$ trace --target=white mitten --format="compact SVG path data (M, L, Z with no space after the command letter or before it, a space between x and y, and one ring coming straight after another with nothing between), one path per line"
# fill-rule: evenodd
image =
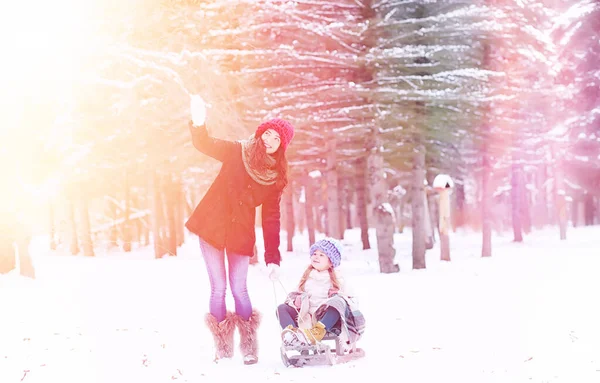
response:
M273 281L278 281L279 279L279 270L280 266L276 264L272 263L270 263L269 265L268 263L267 269L268 275L272 282Z
M191 95L190 105L191 115L194 126L198 127L204 125L206 117L206 106L204 100L198 95Z

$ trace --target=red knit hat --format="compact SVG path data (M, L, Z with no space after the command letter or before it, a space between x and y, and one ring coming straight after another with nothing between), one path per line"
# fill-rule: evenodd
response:
M294 136L294 128L292 124L285 120L276 118L264 122L259 125L255 133L255 138L259 138L266 130L271 129L275 130L280 136L281 140L281 144L284 152Z

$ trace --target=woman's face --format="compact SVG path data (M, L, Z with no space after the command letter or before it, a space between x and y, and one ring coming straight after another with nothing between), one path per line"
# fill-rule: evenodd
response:
M271 154L275 153L281 145L281 139L279 134L275 130L271 129L267 129L261 136L261 138L266 148L266 153Z
M313 268L319 271L323 271L328 269L332 266L331 262L329 258L325 253L320 250L315 250L315 251L311 256L311 264Z

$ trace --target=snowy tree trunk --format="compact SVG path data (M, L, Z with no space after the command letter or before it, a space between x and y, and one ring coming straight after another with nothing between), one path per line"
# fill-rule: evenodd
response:
M355 185L357 198L356 207L357 214L361 231L361 237L363 248L363 250L370 249L368 229L369 229L367 215L367 203L366 199L367 191L367 176L366 178L367 162L363 156L357 162L355 180Z
M51 250L56 250L57 246L56 239L56 230L54 212L54 207L52 201L49 201L48 208L49 206L48 214L49 212L49 233L50 239L49 246Z
M325 233L327 229L324 226L323 218L324 212L322 211L324 203L323 192L321 186L321 181L319 178L318 184L314 185L313 192L313 203L314 211L313 209L315 220L314 218L316 232Z
M374 224L376 232L378 256L381 273L394 273L399 271L399 266L394 263L396 252L394 245L395 219L394 214L388 199L388 187L384 177L384 161L381 153L374 153L369 158L369 173L372 187L371 189L373 205L373 212Z
M424 200L425 222L425 226L426 250L429 250L433 248L435 242L434 233L434 226L436 226L434 223L433 215L430 208L430 199L428 195L426 189L424 192Z
M406 224L405 221L405 213L407 204L405 200L405 196L400 200L399 205L399 210L397 218L397 225L399 232L399 233L403 233Z
M135 219L132 223L134 230L133 229L132 241L137 242L141 247L142 243L142 235L141 218L137 219Z
M18 270L21 275L33 278L35 278L35 273L28 250L29 245L31 238L31 233L29 225L19 217L21 212L8 205L8 210L3 209L0 205L0 274L5 274L17 268L17 256L18 258ZM6 203L9 201L3 200L0 203Z
M5 274L15 269L16 265L16 261L15 250L13 244L13 235L9 235L10 231L14 230L13 223L7 220L7 215L3 214L2 218L2 222L0 222L0 274Z
M573 193L572 200L572 223L573 227L583 226L583 191L578 191Z
M176 189L176 184L170 174L169 176L165 177L163 192L165 196L164 201L164 206L167 226L166 237L167 251L170 256L177 256L177 227L176 220L177 198L178 192Z
M295 229L294 211L293 196L293 182L290 181L284 191L284 196L286 216L286 220L287 244L287 251L292 253L293 249L293 240Z
M67 218L70 231L70 246L69 248L72 255L78 254L80 249L79 248L77 232L77 226L75 218L75 209L73 200L70 197L67 202Z
M295 228L295 232L303 233L306 229L305 214L305 206L304 208L305 203L304 199L298 198L293 205L294 212ZM301 183L302 182L298 182L297 186L299 189L298 195L304 196L304 189Z
M341 176L339 172L337 172L338 179L337 180L337 188L339 219L339 230L342 239L347 228L346 223L347 211L347 207L345 203L346 201L346 192L344 180Z
M530 204L530 193L526 186L529 182L526 174L523 169L521 173L521 186L519 191L521 212L522 224L523 230L525 234L531 233L532 224Z
M185 236L185 230L184 221L186 204L185 199L185 194L182 179L178 177L178 181L176 184L177 188L176 211L176 227L177 247L183 245Z
M547 169L547 164L543 163L538 169L537 173L536 182L536 188L538 192L537 197L535 203L535 207L534 221L536 227L540 228L548 224L548 208L547 187L545 184L548 178Z
M567 226L567 211L566 194L565 187L564 176L562 168L562 163L557 163L555 166L555 175L554 173L555 183L554 192L555 204L557 211L557 216L559 225L560 237L561 240L566 240Z
M19 269L20 275L25 276L31 278L35 278L36 275L35 270L29 250L29 246L31 238L31 235L20 235L16 241L16 246L18 254L19 262Z
M345 209L346 216L346 220L345 225L346 229L353 229L352 210L353 194L350 187L352 182L348 179L346 179L344 192L345 190L345 201L346 211Z
M465 199L464 180L460 180L456 182L455 203L455 210L453 216L454 217L453 222L454 230L465 225Z
M425 177L425 148L422 143L418 143L413 154L413 171L411 208L412 212L412 251L413 269L422 269L426 268L425 254L426 250L426 221L428 218L426 214L425 205L426 204L424 183Z
M113 225L109 229L109 246L114 247L118 246L118 227L116 223L118 216L118 209L119 209L117 205L111 201L107 201L108 205L109 214L113 221Z
M522 202L521 193L522 169L520 165L513 163L511 169L511 199L512 223L514 239L513 238L514 242L523 242L522 229L522 225L521 202Z
M149 190L151 194L152 208L151 218L152 228L152 237L155 257L156 259L161 258L164 254L164 247L163 249L160 230L161 224L161 212L162 210L160 194L160 179L156 171L151 171L149 180L150 184Z
M333 136L329 141L328 146L326 178L327 176L327 215L328 235L337 239L343 239L343 235L340 226L340 214L338 194L338 177L337 172L336 141Z
M489 103L483 108L482 117L481 136L482 140L481 153L481 212L482 234L482 257L492 257L492 244L491 240L492 234L492 200L493 194L491 182L491 176L493 168L491 163L492 159L490 145L492 128L490 119L491 111L491 107ZM492 43L488 42L483 45L483 53L482 68L486 70L494 70L492 63ZM490 1L486 0L486 3Z
M586 226L590 226L594 224L594 209L595 207L593 195L590 193L586 193L584 197L584 223Z
M492 167L490 161L490 157L488 144L486 143L483 147L481 152L482 158L481 183L481 208L482 230L482 257L490 257L492 254L491 236L492 232L492 194L490 182ZM489 132L489 126L485 125L484 129L486 133Z
M89 213L89 205L88 200L89 196L84 192L80 192L79 205L80 209L81 239L82 248L84 256L93 257L94 255L94 248L91 233L91 229Z
M394 260L396 252L393 239L395 228L394 216L390 204L378 204L374 212L375 224L380 272L385 273L392 273L399 272L399 265L395 264Z
M584 226L585 224L585 207L584 192L580 192L578 197L577 210L578 221L579 225Z
M402 201L400 203L400 217L399 221L398 226L400 233L404 233L404 229L406 226L406 221L407 223L406 217L408 214L406 213L409 208L410 210L410 206L406 201L405 197L402 197Z
M140 229L141 235L143 239L142 245L145 247L150 245L150 234L152 223L152 216L150 215L145 217L140 220ZM149 209L152 206L148 206Z
M313 189L312 180L308 174L303 176L305 192L305 217L309 241L309 245L315 244L315 235L314 212L314 206Z
M124 219L122 227L123 233L123 250L126 252L130 252L132 247L132 238L131 229L130 214L131 210L130 205L130 198L129 173L127 169L125 170L124 195Z
M584 214L583 197L583 193L580 191L573 196L573 200L572 204L573 208L572 213L573 211L572 223L573 227L584 226Z
M450 193L449 189L442 189L439 194L439 231L440 239L441 261L450 261L450 243L449 239L450 221Z

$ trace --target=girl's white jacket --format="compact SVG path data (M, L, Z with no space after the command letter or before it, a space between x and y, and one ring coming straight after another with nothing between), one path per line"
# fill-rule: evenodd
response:
M299 327L306 328L311 328L317 321L314 315L318 308L329 299L329 292L333 288L328 270L323 271L311 270L304 287L304 292L301 296L301 307L299 311L298 319ZM354 304L358 303L354 299L345 280L337 268L336 275L340 285L340 289L338 293L346 298L350 304Z

